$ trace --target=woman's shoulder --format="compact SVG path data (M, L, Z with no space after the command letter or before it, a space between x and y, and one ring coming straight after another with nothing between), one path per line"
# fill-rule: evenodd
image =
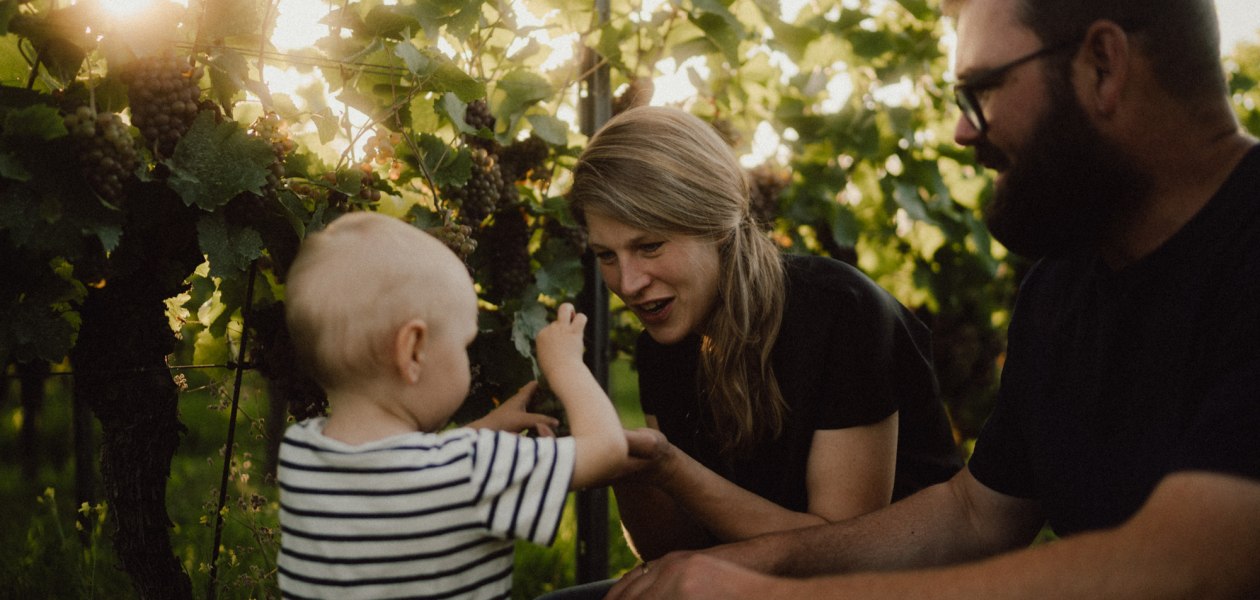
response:
M884 303L892 299L891 295L860 270L851 264L829 257L809 255L785 255L784 260L789 302L798 301L823 300L829 303L848 302L867 304L873 302Z

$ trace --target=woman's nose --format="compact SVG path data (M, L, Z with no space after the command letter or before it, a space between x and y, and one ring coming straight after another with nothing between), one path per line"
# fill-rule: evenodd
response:
M631 298L645 289L651 283L651 278L649 274L637 260L633 259L622 261L619 273L619 279L620 295L626 298Z

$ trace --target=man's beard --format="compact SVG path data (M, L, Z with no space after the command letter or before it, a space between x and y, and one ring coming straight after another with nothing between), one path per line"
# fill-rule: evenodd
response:
M1093 252L1114 235L1116 226L1139 209L1150 187L1149 179L1141 174L1122 151L1103 137L1091 123L1076 99L1069 81L1055 81L1051 74L1051 107L1019 152L1017 164L985 140L976 145L977 159L984 165L997 169L1010 168L997 184L985 211L986 222L993 236L1011 251L1026 258L1060 257L1080 252Z

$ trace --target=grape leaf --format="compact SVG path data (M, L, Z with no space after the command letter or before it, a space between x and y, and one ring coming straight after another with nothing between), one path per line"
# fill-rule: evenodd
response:
M536 337L539 331L547 325L547 313L546 308L535 300L524 306L513 315L512 339L517 350L523 357L532 358L532 342Z
M221 214L207 215L200 219L197 225L200 248L210 261L210 276L215 277L229 277L247 269L251 261L261 256L264 244L260 234L251 228L237 226L227 223Z
M6 112L3 124L3 132L5 136L16 137L34 138L44 140L49 140L68 135L62 118L56 108L45 105L33 105Z
M569 129L567 124L559 119L548 115L536 115L532 114L526 116L526 120L530 123L534 133L543 140L550 144L563 147L568 145L568 137Z
M187 206L196 205L205 210L212 211L224 205L239 193L248 192L260 195L267 176L268 166L275 158L271 145L265 141L248 136L240 124L233 120L215 125L213 113L204 110L178 144L172 157L163 162L172 170L167 185L179 194Z
M0 177L20 181L29 181L31 175L16 157L9 153L4 153L0 155Z

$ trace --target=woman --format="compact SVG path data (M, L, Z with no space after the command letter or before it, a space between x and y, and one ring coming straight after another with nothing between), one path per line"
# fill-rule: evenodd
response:
M904 307L855 268L830 258L782 255L751 217L747 181L731 150L708 124L684 111L643 106L619 114L594 136L576 164L569 202L574 215L585 228L606 284L644 324L636 352L642 406L647 424L667 438L644 469L613 484L624 528L638 555L645 561L676 549L700 548L779 530L851 518L876 509L927 485L947 479L962 466L938 393L931 362L929 330Z

